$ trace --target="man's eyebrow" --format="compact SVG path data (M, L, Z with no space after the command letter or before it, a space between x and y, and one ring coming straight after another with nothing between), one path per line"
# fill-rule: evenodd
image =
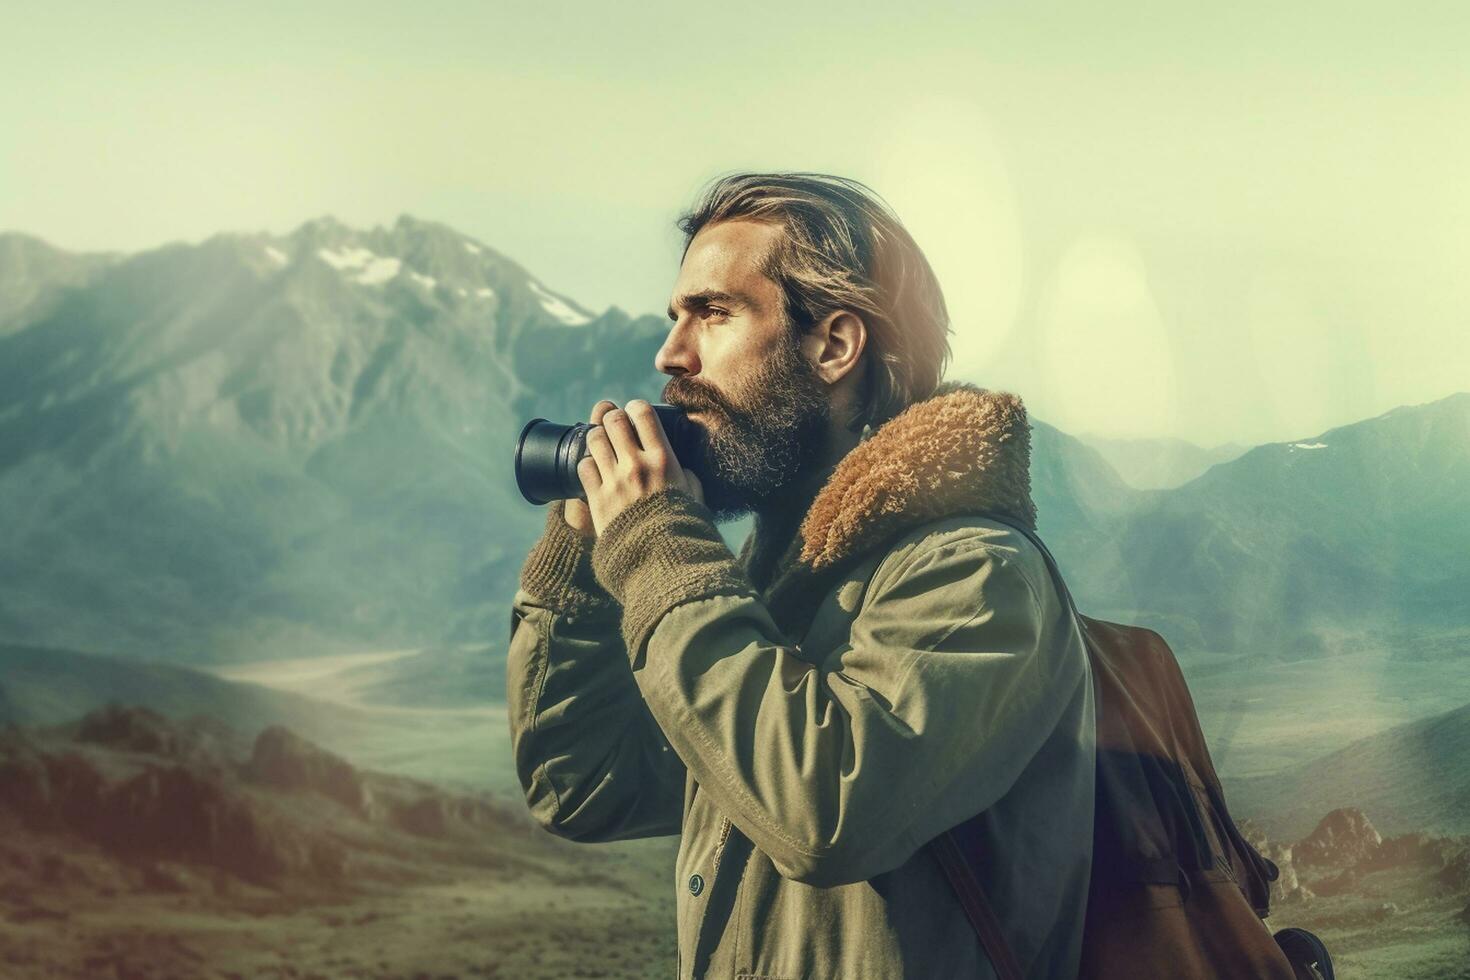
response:
M734 294L717 290L706 290L676 297L673 304L668 308L667 315L672 320L677 319L675 307L688 309L701 307L718 302L747 306L751 305L747 297L741 294Z

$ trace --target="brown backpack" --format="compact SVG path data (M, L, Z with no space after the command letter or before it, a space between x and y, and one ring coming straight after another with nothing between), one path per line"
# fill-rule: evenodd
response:
M1050 552L1035 533L1000 515L986 514L1024 532L1043 554L1058 588L1079 624L1092 667L1097 721L1097 757L1093 864L1079 975L1086 980L1153 978L1269 978L1273 980L1333 980L1331 961L1319 939L1304 930L1283 930L1274 937L1263 921L1269 910L1270 885L1279 870L1244 838L1229 815L1185 679L1173 653L1159 634L1146 628L1101 621L1079 613ZM1001 980L1021 980L1021 970L978 881L976 870L986 857L977 843L982 813L930 842Z

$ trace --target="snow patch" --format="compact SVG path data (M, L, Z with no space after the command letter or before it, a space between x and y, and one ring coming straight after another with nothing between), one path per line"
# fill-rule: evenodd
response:
M388 281L397 276L401 268L401 261L395 258L374 256L354 279L358 283L369 285L377 285Z
M284 266L288 264L288 256L277 248L267 245L264 250L267 259L274 264L280 266Z
M401 271L402 263L398 258L380 256L365 248L346 246L339 249L320 248L317 253L322 260L339 271L358 270L352 279L359 284L376 285L392 280Z
M437 284L436 278L426 275L411 271L409 274L412 279L428 289L433 289Z
M531 289L539 296L540 304L545 311L567 325L582 325L590 322L591 318L577 311L561 298L544 289L540 284L533 280L529 282Z
M466 251L473 255L481 254L482 250L480 247L468 241L463 241L463 245Z
M1319 442L1313 443L1296 443L1290 444L1291 448L1308 449L1315 449L1326 448L1327 444Z
M324 261L339 271L349 269L364 267L377 257L372 251L363 248L347 247L335 250L327 248L320 248L317 254Z

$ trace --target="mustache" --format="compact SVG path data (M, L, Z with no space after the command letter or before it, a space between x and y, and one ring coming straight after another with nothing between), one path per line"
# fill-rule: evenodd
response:
M675 378L666 384L662 397L664 402L688 412L700 410L717 412L728 416L732 413L732 407L728 405L722 396L705 386L684 378Z

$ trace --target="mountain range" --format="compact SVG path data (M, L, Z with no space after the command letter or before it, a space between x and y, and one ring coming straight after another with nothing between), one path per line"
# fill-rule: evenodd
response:
M597 398L657 394L650 360L663 334L660 317L631 318L614 308L594 317L486 245L443 227L403 218L391 228L359 233L328 219L308 223L289 236L227 235L132 256L72 256L20 235L0 238L0 510L0 637L196 662L408 645L432 637L476 636L503 623L490 600L503 600L541 519L516 493L509 464L520 421L536 414L569 421L583 417Z
M1110 437L1087 433L1078 433L1079 439L1100 453L1128 484L1138 489L1170 489L1188 482L1216 464L1235 459L1251 447L1232 442L1206 448L1180 438L1132 438Z
M1142 492L1114 511L1105 531L1117 549L1071 549L1065 529L1059 546L1100 616L1120 616L1154 626L1185 648L1282 657L1316 656L1361 649L1385 632L1407 647L1435 645L1470 621L1470 467L1470 393L1460 393L1425 404L1405 406L1293 442L1262 444L1174 489Z
M500 640L520 564L544 518L515 491L510 458L525 419L582 420L596 399L658 398L664 379L651 365L667 325L660 316L587 310L487 244L443 225L404 216L390 227L357 230L325 217L283 235L233 233L130 255L73 255L24 234L0 235L0 611L0 641L204 664ZM1066 434L1033 415L1033 489L1041 524L1085 612L1156 627L1180 651L1247 657L1324 656L1390 636L1410 649L1431 648L1466 620L1470 543L1470 392L1289 441L1250 447L1123 446Z

